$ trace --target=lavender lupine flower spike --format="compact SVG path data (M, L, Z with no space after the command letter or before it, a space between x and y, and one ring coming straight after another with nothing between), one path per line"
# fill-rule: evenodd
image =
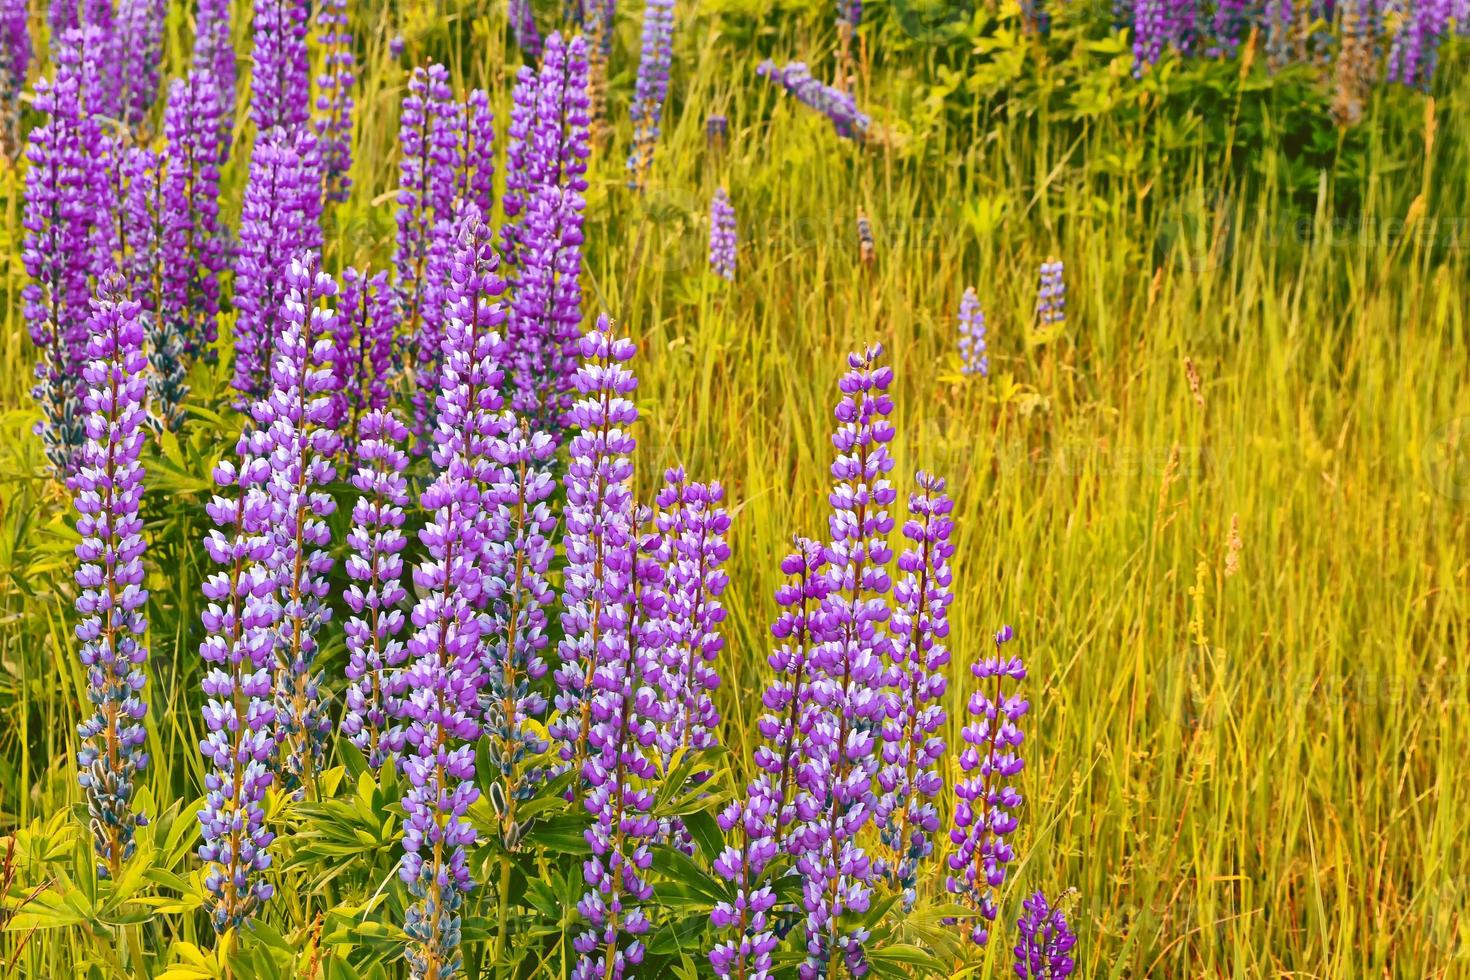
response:
M227 157L229 148L229 128L233 121L237 79L236 54L233 44L230 0L198 0L195 22L195 41L191 65L193 71L205 73L212 77L222 109L220 151L220 163Z
M260 136L255 145L243 201L235 279L235 361L232 384L243 406L267 394L287 287L289 264L303 252L320 246L319 178L315 169L314 138L308 133L276 129Z
M898 568L903 574L894 587L894 610L891 622L892 649L887 715L882 728L884 764L877 778L882 791L874 814L884 842L894 855L884 866L889 879L903 891L905 908L913 906L920 863L933 852L933 835L939 830L939 814L933 800L944 784L938 767L946 746L941 731L948 717L941 703L946 689L944 670L950 660L945 641L949 631L947 610L953 598L948 560L954 549L951 540L953 502L945 493L945 480L920 472L915 479L919 489L909 497L909 517L902 530L911 545L898 557Z
M737 237L736 215L726 190L722 187L717 190L711 204L709 258L711 268L716 274L729 281L734 282L736 271Z
M1059 260L1050 260L1041 264L1037 308L1037 315L1041 324L1048 326L1064 322L1066 317L1066 289L1063 263Z
M1014 853L1006 838L1018 826L1013 811L1022 804L1021 795L1007 782L1021 771L1025 763L1016 753L1024 738L1018 724L1030 706L1020 695L1003 693L1003 682L1024 680L1025 668L1020 656L1005 657L1002 650L1015 634L1008 625L995 634L995 654L978 661L971 668L979 683L967 706L972 720L962 731L966 744L959 761L964 777L956 788L958 800L950 837L957 849L950 855L946 889L974 912L969 930L970 939L979 946L988 943L990 925L997 913L996 892L1005 881L1006 867Z
M593 854L583 867L588 888L577 908L589 927L573 941L580 956L572 975L578 980L623 980L642 962L644 949L640 937L651 927L644 906L654 893L646 875L652 863L651 841L659 832L659 822L651 816L658 776L656 735L668 718L660 694L661 652L664 642L662 569L656 557L662 547L657 534L642 533L652 517L646 507L635 508L626 541L609 554L604 576L611 596L606 610L608 627L601 636L592 686L588 753L582 775L588 787L585 806L594 819L585 836Z
M534 420L539 429L559 437L570 402L571 377L575 370L575 347L581 316L580 276L582 260L582 197L569 189L546 185L536 188L519 232L519 271L511 334L514 351L515 410Z
M843 395L835 412L839 426L832 439L838 454L833 466L831 542L827 548L831 589L822 608L830 638L814 655L813 699L820 709L808 736L807 785L809 818L802 827L798 868L802 873L808 956L800 971L805 980L825 974L839 955L853 973L867 969L864 951L867 930L842 926L844 911L865 912L870 898L871 863L856 839L871 815L877 758L872 746L884 708L881 686L888 637L879 629L890 613L884 597L890 586L886 565L892 556L886 541L894 523L887 510L896 494L885 476L894 464L887 448L895 432L887 417L891 410L892 369L879 363L883 349L876 345L848 357L849 370L838 383Z
M414 661L402 680L403 697L396 701L404 727L403 769L411 787L405 797L404 859L399 872L414 899L404 925L410 939L408 958L413 978L451 977L459 970L460 906L472 883L465 850L477 837L465 814L476 798L474 743L481 730L478 692L486 617L477 610L489 602L484 488L491 464L485 453L498 434L498 336L493 329L504 315L488 299L503 288L496 274L487 229L477 220L468 226L453 278L456 285L445 339L444 378L432 460L439 474L419 502L434 514L419 535L429 555L412 576L420 597L411 618L416 628L407 648Z
M508 17L512 32L517 45L528 59L534 60L540 57L542 43L530 0L509 0Z
M1395 34L1389 50L1387 74L1388 80L1427 91L1437 66L1439 48L1448 28L1451 12L1450 0L1423 0L1410 6L1404 22Z
M768 60L758 65L757 74L767 78L789 91L798 101L828 117L840 137L861 140L872 123L870 117L859 110L852 94L817 81L804 62L793 62L779 68L773 61Z
M318 94L315 105L314 127L319 143L325 199L334 202L346 201L351 181L347 175L351 165L352 115L354 104L352 90L355 80L352 41L347 14L347 0L320 0L315 15L320 62L317 78Z
M145 821L132 802L137 776L149 761L143 749L146 705L143 701L147 591L143 587L143 526L139 514L144 472L138 458L145 436L143 429L146 361L144 354L141 304L126 297L126 282L116 278L102 284L89 324L88 365L83 376L86 441L79 454L77 474L72 481L79 531L76 611L83 617L76 628L92 711L80 726L79 777L86 798L100 875L115 879L134 849L134 828Z
M668 550L666 582L668 624L663 664L664 691L671 718L659 736L666 773L676 751L702 751L718 744L719 714L710 696L721 680L713 664L724 644L719 631L726 614L720 600L729 580L722 567L731 552L726 541L731 519L721 505L725 494L720 484L688 482L682 467L666 471L665 482L656 499L659 509L656 522Z
M630 111L634 130L632 148L627 165L630 187L641 192L645 188L655 149L660 136L664 103L667 96L672 55L672 38L674 27L674 0L647 0L643 18L641 54Z
M157 0L118 0L115 21L109 40L111 70L117 77L118 117L129 125L136 126L144 120L156 100L159 86L159 66L162 62L164 21L168 5Z
M338 315L335 320L333 360L334 388L333 427L341 431L350 449L356 444L358 425L369 413L384 408L389 401L389 384L395 372L394 338L398 323L398 308L385 271L370 276L349 266L343 272Z
M530 796L543 772L525 768L524 757L545 751L546 745L527 722L544 714L547 700L530 686L544 676L547 669L541 655L548 642L546 610L553 598L547 576L555 549L550 538L556 523L548 501L555 487L551 469L556 444L546 433L534 432L512 415L501 425L508 433L492 442L491 456L499 472L489 490L494 540L489 545L488 566L504 586L491 605L492 628L483 666L485 685L481 693L485 731L491 741L491 757L502 777L494 786L492 799L507 846L513 846L519 835L516 806Z
M989 362L987 351L985 317L974 288L969 286L963 294L958 312L959 330L958 348L962 364L962 373L968 375L978 374L982 377L988 377Z
M592 709L592 683L599 661L613 588L604 570L611 555L627 546L633 513L631 490L633 439L630 428L639 416L630 396L638 382L624 364L635 354L632 340L611 338L608 318L600 315L596 328L583 338L580 349L584 362L574 381L579 398L570 412L569 422L580 430L569 444L570 459L563 480L566 493L564 512L567 562L563 575L561 663L554 675L558 691L554 700L558 715L549 731L560 744L561 759L579 773L586 758Z
M351 551L344 569L352 582L342 597L352 614L345 624L348 652L347 678L351 682L346 693L342 730L375 770L397 756L402 733L396 728L394 698L400 695L398 680L407 654L399 635L405 620L401 606L407 594L401 584L405 538L401 530L409 497L404 471L409 460L402 448L409 432L392 411L376 407L360 420L355 453L358 468L351 481L359 494L352 513L352 526L347 539Z
M210 73L196 69L171 83L164 117L165 163L161 201L163 232L162 253L163 294L159 315L177 327L187 356L213 356L219 309L219 278L226 261L219 218L219 167L223 110L216 81Z
M307 0L260 0L255 4L252 30L254 41L250 101L250 115L260 134L278 126L291 130L305 126L310 118L310 71L307 41Z
M0 0L0 152L8 159L13 159L18 148L20 117L20 98L24 90L32 53L32 47L28 28L29 6L27 0Z
M35 430L42 438L47 458L57 475L70 474L74 454L83 441L77 386L84 365L92 272L92 245L97 236L97 216L112 214L105 204L97 159L103 152L104 136L88 104L88 88L95 84L95 65L89 57L97 48L95 31L69 31L60 38L54 53L56 75L53 83L42 79L36 83L35 107L46 119L30 133L26 156L23 262L30 281L23 289L24 314L30 338L40 353L36 367L37 383L32 392L43 414Z
M199 650L208 667L202 685L207 701L203 713L207 733L200 748L211 770L205 775L206 800L200 815L202 841L198 854L206 866L207 907L215 930L221 933L243 925L273 893L263 874L272 864L268 848L275 835L265 828L264 799L274 777L271 765L275 755L272 667L275 626L280 613L272 577L265 565L274 551L271 535L273 505L264 487L270 476L270 461L253 449L262 433L243 434L237 448L237 462L220 461L213 474L220 489L235 487L234 500L217 494L205 509L215 526L203 542L210 559L221 568L207 577L202 590L208 604L202 615L206 636Z
M1039 891L1023 901L1024 914L1018 922L1019 940L1013 951L1015 972L1019 980L1062 980L1073 973L1075 962L1070 954L1077 941L1062 911L1049 905L1043 893Z
M291 264L286 284L289 291L281 313L282 329L272 370L272 391L253 406L253 416L269 452L274 548L268 567L274 577L283 612L276 639L276 723L283 786L288 789L313 788L330 724L323 711L315 662L319 646L318 635L332 613L325 601L332 564L330 530L326 522L336 509L333 498L323 488L334 480L335 470L330 461L340 448L340 438L331 427L331 331L334 312L323 304L336 294L336 282L321 270L315 253L307 253Z
M829 591L822 546L808 539L796 539L796 549L784 559L780 568L791 579L777 590L776 599L783 609L771 629L780 644L768 659L775 673L762 698L766 711L757 722L762 738L754 759L761 771L748 787L744 799L731 802L717 817L720 828L741 845L728 844L713 866L716 872L736 885L735 903L719 903L711 914L716 929L734 929L734 936L717 944L710 952L710 961L721 980L735 977L768 978L777 941L768 916L777 899L764 873L775 856L793 842L786 833L795 820L798 779L808 780L811 770L797 771L813 716L810 664L813 648L827 639L822 603Z

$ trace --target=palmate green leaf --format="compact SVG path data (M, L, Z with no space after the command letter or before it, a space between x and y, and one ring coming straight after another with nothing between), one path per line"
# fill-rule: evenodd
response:
M712 876L677 848L667 845L658 845L653 848L653 870L666 880L661 886L655 886L660 896L677 892L699 897L708 907L731 897L730 887L723 879Z
M587 854L589 850L585 836L590 819L583 813L572 812L562 814L536 823L524 836L525 845L542 848L555 853L581 855Z
M873 976L880 977L908 978L913 976L915 970L931 976L943 975L947 972L943 963L933 955L917 946L905 944L873 945L868 948L867 959Z

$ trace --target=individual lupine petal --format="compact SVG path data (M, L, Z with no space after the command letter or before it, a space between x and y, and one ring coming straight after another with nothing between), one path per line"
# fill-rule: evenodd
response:
M1051 325L1064 322L1066 317L1066 289L1063 263L1059 260L1049 260L1041 264L1037 308L1037 316L1042 325Z
M198 853L205 866L206 907L215 930L220 933L243 926L271 896L273 887L263 879L272 862L268 848L275 836L265 828L264 798L274 779L275 716L272 676L275 628L280 615L274 579L266 568L275 551L272 537L273 503L265 487L271 476L268 439L253 429L240 437L235 461L221 461L213 476L220 490L234 489L233 499L217 494L204 507L214 526L203 541L207 555L221 569L207 576L202 589L207 604L201 616L206 635L199 652L207 666L202 685L206 700L203 717L207 734L199 746L206 762L205 803L200 813L202 843Z
M398 323L398 308L385 271L370 276L349 266L343 272L338 314L334 322L333 372L335 389L332 427L343 433L349 449L355 446L360 419L388 405L389 385L395 371L394 338Z
M775 838L782 850L799 851L800 839L791 833L798 818L798 797L818 789L816 768L803 765L807 739L815 717L812 662L817 649L831 638L824 609L830 586L823 547L811 539L795 538L793 551L782 560L781 571L790 579L776 590L775 599L782 610L770 628L778 645L767 659L774 673L761 699L766 712L756 721L761 740L754 753L755 764L763 771L775 808Z
M78 385L84 365L92 278L115 269L103 267L98 261L105 251L110 266L113 204L109 182L118 173L98 163L112 153L92 107L92 92L97 86L96 58L100 48L100 34L94 29L68 31L57 39L54 55L56 79L37 81L33 106L45 119L30 132L26 155L23 262L30 281L22 290L25 320L32 341L40 353L33 392L43 415L36 428L54 472L63 477L71 473L74 455L83 441Z
M894 611L890 622L891 664L888 680L889 695L882 730L882 766L877 779L882 792L874 812L883 842L894 853L884 866L885 875L903 892L906 909L914 904L919 866L933 852L933 837L939 828L939 814L934 800L944 784L939 766L946 747L942 732L947 718L942 702L946 687L944 672L950 658L945 642L949 632L948 608L953 599L950 568L953 501L945 494L945 480L921 472L915 477L919 489L909 496L909 517L902 530L910 544L897 560L901 576L894 588Z
M826 85L816 80L804 62L793 62L779 68L773 61L767 60L758 65L757 74L774 82L792 94L798 101L828 117L840 137L861 140L872 123L870 117L858 109L855 98L852 94L841 89Z
M725 188L720 186L712 200L710 218L709 260L711 269L718 275L729 281L734 282L736 271L737 235L736 215Z
M232 384L244 406L266 395L282 325L280 319L288 289L287 278L291 263L303 253L320 247L320 189L314 137L301 129L291 133L279 128L262 134L256 141L244 195L235 272L235 361Z
M643 960L642 936L651 928L646 906L654 893L647 875L652 863L651 843L661 830L651 813L659 780L656 735L668 718L661 694L661 652L665 642L665 617L660 535L644 533L653 516L645 506L634 509L626 539L607 555L608 602L604 610L607 626L600 634L591 690L587 755L581 775L588 788L584 803L593 820L585 835L592 854L583 867L588 888L577 908L587 927L572 943L580 955L572 975L579 980L628 977Z
M962 297L958 313L959 329L958 345L963 374L969 375L976 374L987 378L989 365L987 353L985 317L974 288L967 287Z
M88 365L83 373L86 440L79 451L77 471L71 482L78 519L79 532L76 610L81 617L76 629L91 709L79 727L81 743L77 759L100 876L115 878L135 850L134 829L147 821L133 803L138 775L149 762L144 750L146 705L143 701L147 596L142 559L146 545L139 508L143 493L144 470L138 458L144 441L147 359L143 350L143 312L140 303L127 297L126 282L118 276L101 283L89 322Z
M268 490L272 503L273 551L266 568L273 578L283 613L275 638L276 737L283 788L298 790L313 786L331 723L322 709L321 677L316 668L320 631L330 617L328 576L333 565L329 519L336 504L325 488L336 478L332 461L340 447L340 438L331 427L333 375L331 334L335 313L327 304L337 292L336 282L320 269L316 253L306 253L292 261L286 277L287 292L280 315L281 330L272 367L270 393L252 405L252 415L271 469Z
M630 187L641 192L645 188L655 149L660 137L664 103L667 96L672 55L672 39L674 27L674 0L647 0L643 18L640 59L630 111L634 131L631 151L627 165Z
M219 162L224 155L220 136L226 124L218 84L209 72L193 68L185 78L172 81L164 116L165 147L163 184L160 205L163 228L162 257L163 293L158 313L180 336L187 356L213 358L219 310L219 277L226 263L224 236L219 219Z
M657 526L667 545L665 580L667 623L663 664L664 692L671 719L659 734L666 772L676 751L703 751L718 745L719 714L710 697L721 681L713 664L724 644L720 631L726 613L720 600L729 580L722 566L731 554L726 539L731 520L721 504L725 493L719 483L689 483L681 467L665 472L665 484L657 496Z
M252 27L253 41L250 110L251 117L261 134L279 126L291 130L306 126L310 119L310 67L307 43L308 21L306 0L259 0L255 3Z
M573 382L579 397L569 413L569 423L580 431L569 443L569 460L563 480L566 496L564 507L566 564L563 574L561 664L554 673L556 714L549 731L558 744L562 761L581 773L588 749L588 735L592 722L592 687L602 653L610 606L622 588L608 569L609 556L627 547L633 514L631 454L636 444L630 430L639 413L629 397L636 387L636 378L625 365L636 353L631 339L611 337L609 320L603 315L580 343L583 363Z
M236 98L237 70L232 28L230 0L198 0L195 22L195 38L190 70L208 75L212 78L221 112L220 121L219 164L228 157L230 146L230 130L233 120Z
M316 9L315 22L320 59L313 126L318 138L326 201L345 202L351 183L348 174L352 159L352 113L354 106L352 91L355 81L354 58L347 14L347 0L321 0Z
M1020 937L1013 951L1015 972L1019 980L1062 980L1072 974L1075 966L1071 953L1076 943L1076 937L1061 910L1050 906L1042 892L1038 891L1023 901L1024 912L1017 924Z
M409 458L402 448L409 432L392 411L378 406L369 410L358 423L355 450L357 468L351 482L358 492L347 542L351 552L344 567L353 584L343 591L343 600L351 612L344 629L348 648L347 689L341 730L375 769L396 758L403 740L394 699L401 695L399 680L407 654L399 635L405 621L402 605L407 594L401 583L406 539L401 529L409 496L405 471Z
M480 694L485 732L490 740L490 758L501 774L493 785L492 800L507 847L514 847L520 831L516 821L516 805L530 798L545 771L525 764L526 757L542 754L548 746L529 723L545 713L546 698L531 687L547 673L542 653L548 643L546 610L554 597L547 577L555 550L551 538L556 522L548 501L556 485L551 473L556 445L547 434L534 431L511 413L500 426L506 432L491 443L491 455L495 476L487 491L491 508L487 566L498 587L490 606L490 632L484 650L483 674L485 685Z
M541 50L541 39L530 0L509 0L508 17L515 42L527 58L533 60L539 58Z
M958 761L963 776L956 788L957 800L950 837L956 848L950 855L946 889L974 913L963 921L974 944L985 946L989 937L989 924L997 915L996 893L1005 880L1006 866L1015 854L1006 839L1018 825L1013 812L1022 804L1021 794L1007 782L1025 766L1017 752L1024 738L1018 724L1029 708L1028 702L1015 693L1007 695L1002 688L1006 680L1018 682L1025 678L1025 668L1021 658L1004 656L1002 649L1015 636L1010 626L1004 626L994 636L995 653L974 663L970 669L979 682L967 703L971 721L961 731L965 744Z
M866 912L870 899L871 861L856 839L871 817L877 760L873 745L885 705L882 693L883 661L890 644L880 625L889 618L887 564L892 557L886 541L894 523L886 510L896 496L885 475L894 465L887 447L895 432L886 417L890 415L892 369L879 363L883 349L876 345L848 357L848 371L838 383L842 394L835 413L839 425L832 439L838 455L832 466L830 542L826 549L830 590L822 607L830 639L816 650L812 661L815 716L808 734L804 802L798 805L810 815L800 830L798 869L802 873L808 958L799 970L805 980L825 974L839 956L854 973L866 970L865 929L843 925L844 912Z

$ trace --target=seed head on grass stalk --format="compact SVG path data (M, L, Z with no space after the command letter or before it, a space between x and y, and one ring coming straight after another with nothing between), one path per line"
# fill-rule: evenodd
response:
M144 437L147 360L143 351L143 312L138 301L128 298L125 281L115 277L101 284L89 323L88 364L83 373L84 440L71 484L78 516L77 611L82 617L75 631L81 643L80 658L86 670L91 711L80 726L79 770L101 877L115 878L135 850L134 830L147 819L133 805L138 776L148 763L143 722L147 708L143 699L147 597L142 560L146 545L139 511L145 474L139 459Z

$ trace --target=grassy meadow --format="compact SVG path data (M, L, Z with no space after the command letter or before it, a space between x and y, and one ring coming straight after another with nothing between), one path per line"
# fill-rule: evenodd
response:
M724 483L733 520L719 706L732 776L749 775L781 557L795 533L825 537L833 407L846 353L878 340L895 370L895 483L903 499L918 468L947 477L957 504L947 738L958 740L972 661L1005 623L1029 669L1022 814L1008 895L1058 894L1080 937L1075 954L1082 977L1470 977L1470 631L1466 539L1470 483L1470 277L1463 212L1470 198L1469 83L1449 52L1432 96L1379 87L1352 131L1309 119L1293 79L1272 85L1260 65L1222 67L1248 94L1212 101L1160 80L1135 82L1106 29L1065 12L1055 42L1110 101L1104 111L1076 113L1076 92L1049 85L1047 52L1023 48L999 90L965 91L964 78L1011 55L864 33L857 93L884 136L857 146L753 72L763 56L828 64L833 38L825 4L681 3L669 111L646 193L624 187L628 101L639 42L637 10L620 12L611 73L608 135L590 158L584 310L605 312L637 342L637 487L650 493L667 465ZM229 406L228 362L194 368L186 430L148 445L149 756L140 847L156 871L123 903L55 901L45 921L15 918L0 935L0 976L214 976L223 970L197 900L195 801L202 795L199 594L209 468L232 444L242 420ZM0 832L14 840L12 895L96 894L74 763L85 682L72 632L74 516L66 490L47 475L28 392L34 355L20 313L21 176L15 165L3 177L6 309L0 364ZM442 59L459 85L486 85L503 121L518 60L501 5L355 6L359 62L352 198L327 215L327 268L392 260L397 110L409 65ZM373 884L389 880L397 852L379 846L362 888L329 859L320 836L283 832L276 894L261 920L296 952L275 958L283 976L333 976L374 940ZM740 217L739 278L730 285L706 268L708 200L725 185ZM988 315L990 377L960 374L955 308L973 284ZM1038 265L1051 256L1066 262L1067 321L1049 332L1034 322ZM226 222L238 219L250 131L242 104L223 185ZM1010 976L1009 943L996 940L951 975ZM189 16L176 5L169 21L171 66L186 63ZM555 944L521 975L566 975L566 945ZM715 111L731 120L724 149L707 145L704 120ZM341 675L345 645L334 631L323 654L328 679ZM855 228L860 208L872 220L874 257L864 262ZM1290 135L1306 124L1317 136L1310 152ZM944 876L935 870L919 889L939 896ZM243 71L249 36L236 15ZM472 952L467 972L493 975Z

